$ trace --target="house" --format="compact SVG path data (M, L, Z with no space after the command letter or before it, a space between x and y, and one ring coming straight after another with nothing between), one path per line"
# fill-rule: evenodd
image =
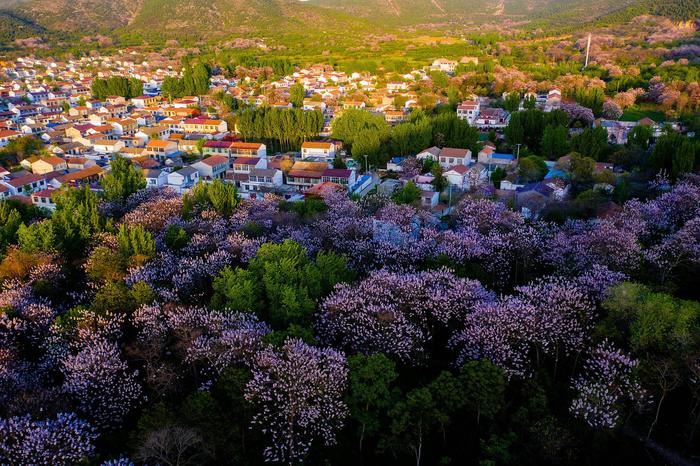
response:
M199 178L205 180L224 179L226 170L230 167L230 160L227 156L221 155L213 155L190 165L191 167L196 169L199 173Z
M36 174L25 174L17 177L8 179L0 182L9 189L9 195L19 195L27 192L31 193L46 188L47 186L46 180L43 176Z
M423 190L421 193L420 203L422 208L431 209L437 206L439 201L439 193L435 191Z
M433 61L430 67L431 70L435 71L439 71L451 74L455 72L458 62L452 60L448 60L444 58L440 58Z
M126 147L123 141L117 140L99 139L93 142L93 150L99 154L117 154Z
M539 214L546 206L550 202L550 198L553 194L553 190L548 186L541 182L529 184L517 189L515 199L516 205L526 218L537 218Z
M32 193L31 198L32 203L36 206L45 208L53 211L56 207L55 203L53 198L55 194L60 192L58 189L48 188Z
M142 140L144 144L153 139L163 139L167 138L169 134L169 130L167 126L157 125L159 126L145 127L141 127L135 134L135 136Z
M68 166L66 160L56 156L45 156L47 157L42 157L31 163L31 169L33 173L38 174L44 174L49 173L54 171L67 170Z
M440 153L440 148L434 146L424 150L417 154L416 157L418 160L423 161L427 159L431 159L437 161L439 157Z
M189 167L185 167L181 169L167 174L167 185L175 189L178 193L182 193L192 188L199 180L199 173L195 168Z
M476 100L465 101L458 105L457 109L457 113L458 117L462 120L466 120L470 125L474 125L475 122L480 112L480 103L478 99L474 99Z
M403 110L386 110L383 112L386 122L391 125L394 125L405 121L407 117L407 113Z
M262 158L266 157L266 145L261 143L235 142L231 145L230 149L233 156L242 156L257 157Z
M338 169L330 168L325 170L322 174L322 182L329 182L346 187L352 186L356 180L356 174L355 170L343 169Z
M14 140L22 135L20 132L11 130L0 130L0 147L4 147L8 145L10 141Z
M450 148L442 148L438 155L438 161L441 167L448 169L456 165L463 165L468 166L472 162L470 149Z
M493 148L489 146L485 146L478 154L478 162L488 167L490 171L498 167L506 168L515 162L515 157L511 154L504 154L496 153Z
M153 139L146 144L145 153L148 155L162 162L169 158L174 157L178 152L178 144L174 141L161 140L157 139Z
M210 134L223 133L227 131L227 125L226 121L217 119L195 118L190 118L185 120L182 126L185 133L197 133Z
M475 126L481 129L501 129L506 127L510 119L510 114L505 110L501 108L482 108L480 111L474 122Z
M405 157L392 157L387 163L387 170L390 171L397 172L401 172L403 169L402 164L405 159Z
M132 105L137 108L141 109L155 105L158 103L158 97L152 96L147 96L143 96L133 97L131 100Z
M67 169L72 170L80 170L91 167L96 165L95 161L87 158L79 157L70 157L65 160L66 161Z
M266 169L254 169L249 172L247 181L243 181L242 187L245 191L252 192L274 192L283 185L283 173L280 169L268 168Z
M267 168L267 158L254 157L238 156L233 159L232 168L233 173L240 174L249 174L252 170L257 169L262 169Z
M307 141L302 144L301 149L301 155L302 159L315 158L323 159L331 162L336 157L336 145L332 142L313 142Z
M324 174L328 168L327 163L323 162L296 161L287 174L287 184L297 187L299 189L307 189L316 184L321 183Z
M101 167L94 165L77 171L66 174L57 178L58 183L62 185L75 186L80 186L96 182L104 175L104 171Z
M146 188L156 188L161 187L166 185L168 181L168 172L158 169L150 169L144 168L143 172L146 182Z
M202 150L204 156L211 155L223 154L229 157L232 155L232 151L231 147L233 143L232 141L226 141L211 140L203 143Z

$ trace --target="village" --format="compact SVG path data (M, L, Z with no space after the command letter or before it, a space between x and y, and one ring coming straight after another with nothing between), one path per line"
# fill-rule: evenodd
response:
M381 80L368 73L335 71L330 65L315 65L252 86L250 76L237 80L215 73L209 79L209 94L169 98L162 95L163 79L180 77L172 65L132 63L128 56L84 58L65 62L24 58L5 64L1 71L6 80L0 88L0 148L16 139L30 137L42 141L43 149L1 170L0 197L18 199L53 210L53 195L63 186L87 186L100 191L99 179L110 170L110 161L120 155L142 169L149 188L170 187L182 194L197 184L218 179L235 185L241 198L255 198L271 192L289 200L299 200L328 186L343 187L349 195L361 197L375 191L390 197L409 182L420 189L420 206L439 216L449 214L453 202L463 194L491 184L495 170L502 173L491 194L508 202L527 215L536 215L548 202L565 200L570 188L569 155L547 162L547 173L542 180L531 183L519 176L519 146L510 153L498 153L497 147L512 114L501 106L492 106L492 98L475 96L456 105L456 116L481 132L478 147L427 147L413 155L392 157L385 166L371 166L365 161L351 158L341 141L332 139L333 121L349 109L363 109L382 117L392 126L406 121L412 110L421 107L420 96L409 89L413 83L431 79L431 71L451 76L459 65L479 63L476 57L464 57L459 61L439 59L413 72L394 76L395 80ZM242 106L291 109L290 88L301 83L304 90L302 110L323 114L323 128L315 140L305 140L298 151L273 152L262 142L242 139L235 122L225 120L210 97L217 92L230 96ZM143 96L93 98L92 80L122 76L141 81ZM662 126L649 118L628 122L598 118L592 124L606 129L610 144L625 144L630 130L639 125L650 127L655 138L661 134ZM562 91L554 89L541 93L529 92L519 96L518 111L527 106L547 113L562 107ZM447 185L436 184L434 175L403 170L408 158L425 165L426 160L439 164ZM596 162L595 173L614 173L612 163ZM613 190L614 181L595 185L604 190ZM583 131L579 128L570 128L570 134Z

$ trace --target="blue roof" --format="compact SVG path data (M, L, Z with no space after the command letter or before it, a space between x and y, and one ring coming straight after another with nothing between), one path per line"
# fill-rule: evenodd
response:
M510 160L514 160L514 156L511 154L494 153L490 156L493 158L504 159Z
M405 157L394 157L390 159L390 163L398 164L405 160Z
M544 179L549 179L559 177L557 178L568 179L568 174L562 170L553 168L545 175Z

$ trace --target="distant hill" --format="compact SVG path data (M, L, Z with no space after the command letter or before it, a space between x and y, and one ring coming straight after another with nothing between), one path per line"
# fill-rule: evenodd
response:
M216 40L238 35L275 36L281 34L319 35L332 34L360 38L362 33L392 32L399 29L448 28L457 31L479 24L532 24L541 27L579 24L601 18L627 18L633 14L652 13L679 18L695 18L700 12L700 0L521 0L209 0L0 0L0 40L4 43L15 38L41 34L61 33L62 37L99 33L107 35L130 34L140 37L158 39L187 37Z

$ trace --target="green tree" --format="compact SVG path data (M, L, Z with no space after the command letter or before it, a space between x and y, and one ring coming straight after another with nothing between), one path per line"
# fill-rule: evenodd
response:
M310 261L304 248L291 240L287 240L280 244L266 243L259 248L255 257L250 261L248 270L225 268L213 282L214 294L212 302L216 307L257 312L276 329L283 330L294 324L307 327L318 300L324 292L330 290L337 282L350 279L353 275L347 268L345 260L330 253L318 253L315 262Z
M628 135L627 142L627 147L638 147L645 150L648 149L652 135L652 130L651 126L643 125L637 125L632 129Z
M141 265L155 255L156 249L155 242L150 232L147 232L141 225L129 226L122 224L119 229L117 235L117 243L119 251L121 255L137 265Z
M86 186L79 189L68 188L54 196L56 206L51 221L59 249L70 255L82 255L86 247L96 234L104 230L104 223L100 216L98 209L98 202L95 193Z
M421 190L417 187L413 181L408 181L403 187L396 191L392 197L392 200L398 204L414 204L420 200L421 194Z
M432 182L432 187L433 185L434 190L440 193L446 189L448 184L447 180L444 176L444 171L442 167L438 164L434 164L431 170L431 174L432 174L434 178Z
M123 201L129 196L137 191L146 187L146 181L142 170L133 165L129 160L117 155L110 163L111 170L102 178L101 183L104 191L104 195L107 200L114 201Z
M550 160L554 160L564 155L568 152L568 140L567 142L568 131L566 127L561 125L547 125L542 136L541 148L541 152L543 156Z
M367 356L360 354L352 356L348 360L349 373L348 378L348 389L347 402L352 418L358 425L359 451L363 450L364 438L376 435L382 428L386 412L393 403L393 385L398 375L394 363L382 353Z
M185 246L189 241L189 237L187 233L183 228L176 225L170 225L167 229L164 239L165 243L169 248L174 250L178 250Z
M289 99L292 104L294 108L299 108L303 107L304 100L306 93L304 86L300 83L295 83L290 89L290 95Z
M183 216L189 217L197 211L205 210L211 208L220 215L226 217L230 217L234 211L239 202L238 194L234 185L230 183L225 183L218 179L209 183L201 182L195 185L190 192L183 196Z
M542 158L537 156L532 155L525 157L521 157L518 162L518 168L520 177L526 182L532 182L541 181L547 173L548 169L546 164Z
M519 109L520 103L520 96L517 92L513 92L507 94L504 99L503 104L504 109L510 112L515 112Z
M684 140L674 154L672 160L671 176L675 179L686 173L691 172L695 166L696 152L695 144L689 140Z
M492 182L496 188L499 188L500 186L501 181L505 179L507 176L507 172L501 167L497 167L491 174L490 178Z
M571 153L570 172L572 184L575 189L580 192L592 186L593 182L593 174L595 166L595 160L590 157L586 157L576 153Z
M467 408L476 414L477 424L481 417L493 418L505 404L505 396L506 380L503 371L488 360L483 359L468 362L460 369L459 378L461 386L461 395L465 401Z

